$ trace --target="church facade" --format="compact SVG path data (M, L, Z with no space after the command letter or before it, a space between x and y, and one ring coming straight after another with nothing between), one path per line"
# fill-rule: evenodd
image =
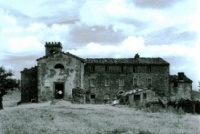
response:
M185 73L179 73L178 76L174 75L170 75L170 64L166 61L161 58L153 58L141 57L137 54L131 58L88 58L84 59L72 54L68 52L62 52L62 44L59 42L47 42L45 45L45 55L37 60L37 66L21 71L21 102L30 102L34 100L40 101L44 101L56 99L64 99L69 100L72 96L72 89L76 88L80 88L84 90L86 95L86 101L92 103L98 102L102 102L105 100L112 100L120 94L136 89L140 89L151 90L160 96L164 96L169 97L173 96L181 98L191 98L192 85L192 81L183 74Z

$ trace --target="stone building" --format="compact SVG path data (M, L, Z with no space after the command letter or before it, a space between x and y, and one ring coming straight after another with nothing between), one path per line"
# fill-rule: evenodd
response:
M153 101L157 101L157 97L154 91L150 89L142 89L138 88L138 89L131 90L127 92L126 91L123 95L125 96L123 97L127 97L127 101L130 106L136 106L140 104L144 105L147 102Z
M192 80L191 80L186 76L185 75L183 72L179 72L178 75L170 75L170 89L171 97L175 97L173 98L178 99L184 98L187 99L191 99L192 89L191 91L192 87Z
M148 89L153 91L160 96L164 96L169 97L173 94L177 93L178 96L185 97L185 95L178 95L182 93L188 93L187 97L190 97L189 93L192 89L191 85L192 81L178 81L179 85L178 89L173 86L174 82L171 78L169 71L170 64L161 58L149 58L141 57L137 54L131 58L90 58L84 59L72 54L68 52L62 52L62 44L59 42L55 42L51 43L45 43L45 55L37 60L37 66L29 69L24 69L21 73L21 98L22 102L29 102L35 99L41 101L56 99L70 99L72 96L72 88L80 88L84 90L86 97L86 101L92 103L100 103L105 100L109 101L114 99L118 95L128 91L140 88L141 89ZM181 84L190 82L190 86L181 86ZM180 92L175 92L176 89L181 91ZM182 92L183 88L186 92Z

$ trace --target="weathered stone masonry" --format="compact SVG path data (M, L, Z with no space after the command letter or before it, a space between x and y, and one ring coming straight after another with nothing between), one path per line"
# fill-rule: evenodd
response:
M164 95L168 96L169 94L169 64L160 58L132 58L128 59L86 59L85 74L85 88L89 90L90 94L94 94L96 100L96 98L101 101L106 97L108 97L112 100L120 91L125 92L133 89L142 88L150 88L153 90L155 90L162 95ZM90 80L94 80L94 81L93 85L91 85ZM110 68L107 71L106 70L105 72L106 68ZM106 81L110 82L106 85ZM153 59L155 61L149 61ZM150 83L147 83L149 79ZM92 70L90 69L93 68Z
M24 102L30 102L34 99L35 101L38 97L37 79L38 78L37 73L38 69L35 65L35 67L28 69L24 69L21 73L21 101Z
M37 66L33 68L25 70L21 72L22 82L22 102L30 102L32 98L36 98L40 101L43 101L55 99L69 99L72 95L72 89L78 87L84 89L86 96L86 101L93 103L98 102L102 102L106 99L107 100L112 100L120 93L126 92L132 90L140 88L141 89L146 89L154 91L159 95L168 97L175 96L179 96L179 98L187 96L189 99L190 97L191 85L192 81L187 78L187 80L178 81L179 83L179 87L174 88L174 79L170 76L169 71L169 66L170 64L161 58L147 58L141 57L137 54L132 58L94 58L84 59L69 53L62 52L62 46L60 42L55 42L51 43L45 43L45 56L37 59ZM182 95L186 93L188 95Z
M80 87L83 88L82 78L83 76L83 72L82 74L83 68L83 63L82 59L68 53L64 53L59 50L55 51L55 45L51 48L51 44L47 45L46 46L46 56L39 59L37 59L38 65L38 95L39 99L44 100L51 100L55 98L59 98L61 97L56 96L57 89L55 88L64 88L60 90L64 96L60 98L67 99L72 93L72 88L76 87ZM53 52L53 54L49 53L47 52ZM53 49L51 51L47 49Z

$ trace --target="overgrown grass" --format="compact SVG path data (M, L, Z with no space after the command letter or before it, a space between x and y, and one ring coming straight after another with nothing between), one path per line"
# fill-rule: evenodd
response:
M199 134L200 130L199 126L200 124L198 115L182 114L181 115L170 113L163 113L159 112L155 113L146 112L122 106L115 106L115 107L107 105L74 104L64 101L59 101L55 103L51 103L31 104L21 105L16 107L10 108L0 111L0 133L5 134L36 134L34 133L47 134L45 133L52 134L54 133L59 134L102 134L119 134L123 133L134 134Z
M17 101L18 103L21 99L21 97L20 90L17 89L13 91L9 91L4 97L3 95L3 106L6 107L12 107L17 105Z

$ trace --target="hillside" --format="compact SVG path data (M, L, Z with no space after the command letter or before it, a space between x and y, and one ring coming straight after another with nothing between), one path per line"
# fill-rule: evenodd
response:
M171 113L149 113L131 108L123 106L98 105L86 104L81 105L77 104L72 104L66 101L61 100L57 101L35 104L25 104L17 106L11 107L5 107L5 109L0 111L0 117L1 121L0 126L0 133L5 134L9 133L30 134L34 134L38 133L43 134L49 133L48 134L89 134L130 134L199 134L200 130L199 126L200 124L198 115L188 115L190 114L183 115L179 115ZM3 99L8 103L9 101L7 96L7 100ZM9 100L13 103L13 99Z

